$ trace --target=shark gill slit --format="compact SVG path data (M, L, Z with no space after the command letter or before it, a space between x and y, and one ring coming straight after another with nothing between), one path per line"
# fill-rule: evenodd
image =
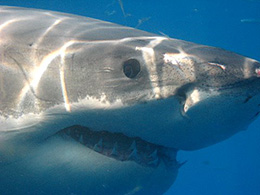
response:
M142 166L146 166L155 168L159 166L160 163L164 163L166 167L170 168L174 166L180 166L183 164L176 161L177 149L164 147L164 146L154 144L146 141L138 137L129 137L121 133L113 133L106 131L93 131L86 127L78 125L74 125L58 131L55 135L60 136L65 139L71 139L100 154L119 161L133 161Z

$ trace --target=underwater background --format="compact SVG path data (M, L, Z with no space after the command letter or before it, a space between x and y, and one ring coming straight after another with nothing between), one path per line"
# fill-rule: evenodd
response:
M76 14L108 21L141 29L147 31L189 41L207 45L215 46L230 50L246 56L260 60L260 0L220 0L216 1L202 0L183 0L179 1L173 0L145 0L141 1L135 0L27 0L10 0L0 1L0 5L20 6L52 10ZM199 195L260 195L260 119L258 119L245 131L240 133L225 141L210 147L196 151L188 152L180 151L177 159L181 162L188 161L180 170L176 181L165 195L184 195L182 194ZM234 123L238 120L234 118Z

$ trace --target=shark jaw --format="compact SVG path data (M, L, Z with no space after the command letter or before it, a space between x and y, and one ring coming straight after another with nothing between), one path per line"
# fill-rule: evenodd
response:
M36 146L31 146L31 152L10 164L1 165L1 181L3 181L0 186L1 192L14 194L15 193L50 194L54 193L57 194L80 194L84 193L89 194L141 194L146 193L161 194L167 190L175 179L177 175L178 164L177 167L166 167L164 163L159 163L157 167L144 166L131 160L127 161L122 161L110 158L83 145L69 137L53 136L40 145ZM9 185L14 185L17 187L13 188Z
M162 161L167 167L176 166L176 154L177 150L150 143L141 139L137 137L132 138L125 135L121 133L111 133L107 131L93 131L85 127L79 126L75 126L69 127L58 132L57 134L65 139L71 138L77 142L78 142L86 147L106 156L121 161L133 161L143 166L153 167L157 167Z
M39 115L31 115L14 119L12 124L9 119L8 123L13 125L8 127L6 132L1 132L1 143L0 148L2 161L0 170L1 174L0 178L3 182L0 186L1 192L12 193L21 193L48 194L52 193L61 194L80 194L84 193L93 194L162 194L170 187L177 177L178 170L182 163L177 163L176 158L177 150L141 138L133 130L131 135L127 135L123 130L115 129L110 129L109 125L115 126L115 123L129 125L127 121L130 117L130 113L137 115L136 109L153 108L149 103L126 107L117 105L110 105L105 108L101 108L97 106L90 111L89 105L82 102L82 104L73 105L71 113L65 112L63 105L51 109L46 113ZM157 101L154 103L159 105L165 101ZM10 184L22 187L11 188ZM121 118L115 119L120 116L124 116L124 120ZM88 112L84 111L88 106ZM91 106L95 105L93 101ZM93 129L88 127L96 127Z

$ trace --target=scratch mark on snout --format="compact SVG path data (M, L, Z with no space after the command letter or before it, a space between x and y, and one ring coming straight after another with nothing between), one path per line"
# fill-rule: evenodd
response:
M222 64L214 62L208 62L208 64L212 66L216 66L222 69L222 70L226 70L226 66Z

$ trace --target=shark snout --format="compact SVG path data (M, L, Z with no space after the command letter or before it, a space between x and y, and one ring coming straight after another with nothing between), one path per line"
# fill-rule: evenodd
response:
M256 61L258 62L255 62L255 71L256 77L260 77L260 62Z

